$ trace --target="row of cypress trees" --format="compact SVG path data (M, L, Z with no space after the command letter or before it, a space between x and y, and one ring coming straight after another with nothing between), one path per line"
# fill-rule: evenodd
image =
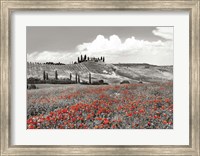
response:
M80 75L76 73L75 78L75 83L80 83ZM43 73L43 80L49 80L48 76L48 72L47 74L44 70ZM56 69L55 74L55 79L58 80L58 73ZM89 84L91 84L91 73L89 73ZM70 72L70 80L72 80L72 75Z

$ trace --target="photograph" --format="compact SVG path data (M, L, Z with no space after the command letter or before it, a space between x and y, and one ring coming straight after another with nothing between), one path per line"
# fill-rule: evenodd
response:
M26 113L27 117L26 122L27 129L173 129L173 76L174 54L174 26L26 26L26 74L27 86L26 97L27 101L26 106Z
M1 25L1 60L1 78L0 137L0 155L5 156L21 155L26 156L63 155L92 155L96 156L151 155L185 155L200 156L200 128L200 96L200 74L199 70L200 60L200 31L199 27L200 17L200 0L191 1L179 0L172 1L160 0L152 1L118 0L114 1L98 0L91 1L61 0L31 0L24 1L20 0L8 1L2 0L0 17Z

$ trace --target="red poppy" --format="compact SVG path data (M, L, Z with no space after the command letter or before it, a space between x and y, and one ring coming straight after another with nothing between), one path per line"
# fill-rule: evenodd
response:
M112 128L115 129L116 127L116 125L112 125Z
M127 116L132 117L134 115L132 113L128 113Z
M29 124L33 123L33 122L32 118L31 118L27 120L28 125Z
M140 109L139 112L142 113L144 112L144 109Z
M62 112L63 113L67 113L67 109L63 109Z
M28 127L28 129L34 129L35 127L35 125L31 124L29 124Z
M51 118L48 116L46 118L47 121L50 121Z
M103 120L105 121L102 123L107 124L109 123L109 120L107 118Z
M172 122L168 122L169 125L172 125Z
M168 115L166 113L162 113L164 114L162 115L166 117Z
M158 118L158 116L156 115L154 115L154 119Z
M165 100L166 103L169 103L170 101L169 97L168 99L167 97Z
M163 120L163 124L167 124L167 121L165 120Z

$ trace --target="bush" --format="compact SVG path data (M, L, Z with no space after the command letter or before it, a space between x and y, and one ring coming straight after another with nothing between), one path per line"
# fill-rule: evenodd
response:
M80 84L88 85L89 83L86 81L82 80L82 82Z
M39 78L38 78L31 77L27 79L27 83L32 84L37 83L41 81Z
M93 80L92 85L100 85L99 81L94 81Z
M99 80L99 82L100 84L104 84L104 80Z
M63 80L56 79L58 80L54 79L50 79L52 80L47 80L46 83L49 84L47 83L52 84L75 84L75 81L73 81L69 79L61 79Z
M104 80L100 80L98 81L93 81L91 85L108 85L108 83L105 83Z
M29 78L28 80L27 78L27 83L30 84L75 84L75 81L73 81L69 79L56 79L58 80L55 79L41 80L37 78Z
M37 89L36 85L32 84L31 85L27 85L27 89L29 90L33 89Z
M121 84L129 84L131 83L127 80L123 80L123 81L119 83Z

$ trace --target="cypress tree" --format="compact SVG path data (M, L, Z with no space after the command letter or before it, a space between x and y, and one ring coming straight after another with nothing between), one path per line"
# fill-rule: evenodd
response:
M85 53L84 60L85 62L87 58L86 54Z
M80 75L78 75L78 83L80 83Z
M83 62L83 56L81 54L81 61L79 62Z
M58 74L56 69L55 74L55 78L57 81L58 77Z
M70 80L72 80L72 74L70 72Z
M78 77L76 72L75 81L77 84Z
M43 72L43 80L47 79L46 78L46 75L44 70Z
M103 62L105 62L105 57L103 57Z
M89 73L89 84L91 84L91 73Z

